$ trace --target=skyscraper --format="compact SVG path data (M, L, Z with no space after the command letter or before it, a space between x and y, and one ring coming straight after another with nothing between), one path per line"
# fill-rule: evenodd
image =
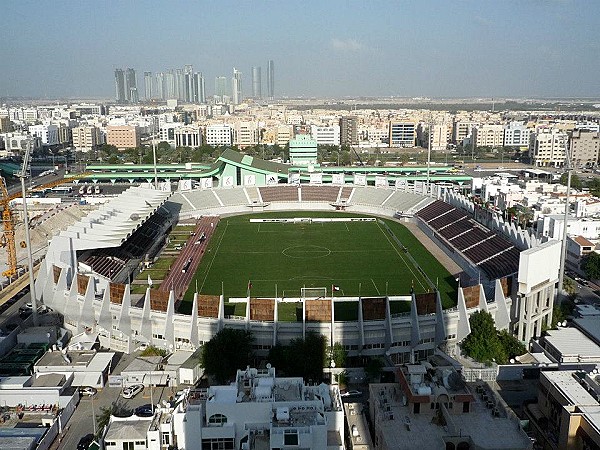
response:
M156 93L156 97L160 100L164 100L165 98L165 79L163 71L155 74L156 80L156 90L155 88Z
M274 64L273 60L269 60L268 62L267 71L267 85L268 97L270 100L274 99L275 90L274 89Z
M195 97L192 101L199 103L206 103L205 87L205 83L204 78L202 73L194 73L194 78L193 83L194 85Z
M242 94L242 72L234 68L233 67L232 88L232 100L234 105L237 105L241 103L243 99Z
M227 77L215 77L215 102L226 103L225 97L227 97L230 95L228 93L229 91L227 87Z
M184 86L183 99L187 102L194 102L197 95L195 91L193 68L193 65L184 65Z
M174 74L172 69L169 69L165 74L165 98L166 100L173 99L177 98L175 94L175 79Z
M262 92L261 71L261 67L259 66L257 67L252 67L252 94L253 98L258 99L262 99Z
M131 68L127 68L125 74L125 97L127 101L134 103L138 102L139 100L137 89L137 83L135 70Z
M184 74L182 69L175 69L175 88L174 97L178 100L185 100L185 81Z
M153 98L153 76L152 72L144 72L144 84L145 100L147 101Z
M116 97L116 101L119 103L126 103L125 77L123 69L115 69L115 75Z

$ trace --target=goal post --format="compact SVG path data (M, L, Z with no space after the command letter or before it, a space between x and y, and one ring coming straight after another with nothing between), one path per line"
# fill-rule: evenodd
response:
M316 299L323 298L327 297L327 287L301 287L301 299Z

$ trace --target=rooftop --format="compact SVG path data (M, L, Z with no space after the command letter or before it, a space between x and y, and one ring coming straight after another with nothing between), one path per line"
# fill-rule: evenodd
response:
M497 415L478 397L471 403L470 412L458 414L450 412L448 416L451 420L451 424L442 422L438 413L424 413L414 414L409 406L404 406L399 392L394 390L387 390L387 402L381 411L377 405L374 420L381 431L380 436L386 443L387 448L393 448L399 450L409 450L417 448L444 448L445 439L461 436L465 438L470 437L474 448L490 448L490 443L494 443L494 449L529 449L530 443L525 433L521 431L514 421L501 414ZM372 384L371 393L376 392L386 385L380 385ZM455 408L462 408L461 402L454 404ZM425 403L424 407L428 410L430 406ZM453 429L458 431L453 434Z
M111 417L111 421L104 439L112 441L115 440L127 440L129 441L133 439L142 441L146 441L147 434L153 418L146 418L132 417L123 419Z
M576 328L571 327L567 327L556 330L549 330L544 338L544 340L558 351L563 358L574 357L584 360L596 360L600 361L600 346L584 335L581 331Z

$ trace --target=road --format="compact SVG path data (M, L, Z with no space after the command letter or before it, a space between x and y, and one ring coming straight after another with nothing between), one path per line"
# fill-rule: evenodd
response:
M151 392L149 387L146 388L134 398L130 399L125 399L121 397L121 388L108 386L102 389L99 389L97 394L93 397L82 397L78 406L71 418L66 429L60 438L60 444L57 438L51 447L52 450L68 450L75 449L80 439L87 434L94 432L94 415L92 411L95 411L96 423L100 416L103 408L107 408L115 402L117 402L125 408L133 412L138 407L153 402L155 405L163 400L168 400L177 390L176 388L166 387L153 387ZM113 371L114 374L119 374L139 353L129 355L123 354Z

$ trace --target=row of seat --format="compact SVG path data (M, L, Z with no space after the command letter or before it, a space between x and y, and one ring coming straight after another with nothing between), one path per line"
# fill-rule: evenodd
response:
M509 240L495 233L485 229L474 220L465 211L439 200L437 200L418 211L417 216L436 232L439 236L447 241L451 247L461 253L473 263L486 273L491 280L514 274L518 271L520 253Z

